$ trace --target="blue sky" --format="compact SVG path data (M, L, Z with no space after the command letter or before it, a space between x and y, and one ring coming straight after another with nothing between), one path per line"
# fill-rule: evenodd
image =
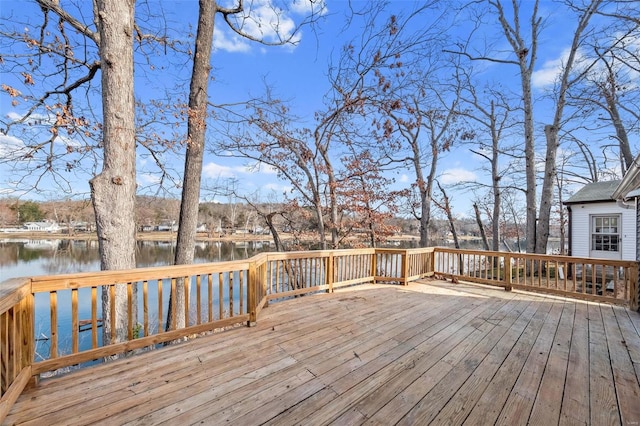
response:
M348 3L341 1L327 1L325 15L314 30L306 26L299 35L299 44L294 47L268 47L237 38L218 20L214 37L213 78L209 91L211 103L226 103L237 102L263 93L263 80L268 81L278 95L294 104L296 114L312 122L314 112L322 109L322 96L328 90L327 66L347 41L359 32L358 23L346 31L344 26ZM539 55L533 81L537 103L536 110L538 151L543 152L542 124L550 119L551 105L542 96L552 86L571 38L574 25L559 2L542 1L540 15L544 17L546 27L540 39ZM228 178L237 178L244 191L251 192L258 190L282 192L288 189L286 182L279 181L273 171L265 167L253 169L243 160L217 156L207 153L204 166L203 187ZM488 181L487 175L482 171L477 157L464 146L456 146L441 158L439 166L440 181L451 189L454 207L458 214L467 215L471 210L471 194L452 187L459 181ZM153 64L166 67L161 73L136 74L136 96L142 99L152 98L168 89L176 96L181 92L173 87L178 80L182 82L182 96L186 97L190 63L184 58L158 56ZM188 0L148 2L158 13L163 12L174 37L187 41L188 31L195 31L198 1ZM31 1L0 0L0 13L3 19L10 18L18 22L40 23L36 8ZM516 90L519 86L517 68L485 63L475 65L482 69L482 78L487 82L498 81ZM492 42L497 51L510 50L499 34L495 21L488 14L485 18L489 24L476 43ZM22 189L16 185L16 171L0 165L0 194L23 195ZM0 115L6 120L24 111L26 102L14 107L4 90L0 96ZM78 172L70 180L72 194L88 196L88 174ZM149 161L141 157L138 161L139 185L145 186L154 179ZM302 0L295 0L292 14L287 15L283 24L292 26L301 19L305 10ZM19 146L19 134L0 135L0 154ZM396 0L389 3L389 13L401 13L415 6L415 2ZM28 193L25 198L53 198L67 195L57 192L52 185L44 184L52 191L46 194ZM178 171L182 169L182 160L179 154L166 155L164 160ZM1 82L13 85L21 77L4 69ZM462 35L466 27L463 13L457 19L458 30L452 32L452 39ZM399 171L396 177L399 185L406 185L412 181L412 174ZM203 200L210 200L214 196L205 190L202 195ZM532 4L527 0L522 2L524 10ZM97 93L92 93L94 103L99 104ZM356 7L364 5L364 1L354 1ZM257 4L262 6L267 0L260 0Z

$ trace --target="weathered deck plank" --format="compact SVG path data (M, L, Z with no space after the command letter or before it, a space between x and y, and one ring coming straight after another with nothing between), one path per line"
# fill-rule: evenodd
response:
M300 424L515 424L632 424L640 421L640 314L619 307L472 285L431 281L406 287L370 285L276 303L262 312L257 327L232 330L43 381L39 386L24 392L5 421L9 424L268 424L277 425Z

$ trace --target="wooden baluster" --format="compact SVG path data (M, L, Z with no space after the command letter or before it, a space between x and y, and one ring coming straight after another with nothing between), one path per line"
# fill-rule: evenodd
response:
M202 323L202 319L201 292L201 275L197 275L196 278L196 309L197 307L196 324L199 324L198 325Z
M171 292L170 303L173 303L173 309L170 309L171 313L171 317L170 321L171 325L171 330L176 330L177 325L176 316L177 305L176 292L177 283L175 278L171 278Z
M78 298L78 289L75 288L71 290L71 302L72 336L72 353L78 353L79 347L79 337Z
M333 289L334 267L334 257L332 252L327 258L326 277L329 287L329 292L333 293L334 289Z
M57 317L58 319L57 310L57 292L53 290L50 294L50 328L51 326L50 335L50 358L58 358L58 330Z
M219 315L218 319L223 319L224 317L224 299L223 295L224 283L223 284L224 277L223 273L218 272L218 279L219 307Z
M97 292L98 290L96 286L91 286L91 321L92 343L92 348L94 349L98 347L98 329L97 306Z
M184 300L184 304L185 304L184 308L185 316L184 323L185 321L185 327L189 327L190 323L190 311L189 313L190 298L191 276L186 276L183 278L184 296L185 294Z
M258 287L257 277L258 273L256 263L253 261L249 263L247 286L247 311L249 315L248 326L252 326L256 322L257 318L257 305L256 290Z
M148 313L149 309L148 302L148 281L144 279L143 284L143 336L149 336L149 322Z
M207 274L208 280L208 288L207 286L208 292L208 322L212 322L213 320L213 278L212 274Z
M104 341L103 344L104 345L110 344L116 340L116 286L117 285L113 284L109 286L110 296L110 324L111 328L110 335L110 341L105 343ZM104 328L104 321L103 326Z
M245 271L241 270L239 272L238 270L239 278L239 315L243 315L244 313L244 278L243 276Z
M128 340L133 340L134 336L134 329L137 324L134 324L133 311L133 293L132 284L130 281L127 285L127 320L128 328L127 332L128 336Z
M162 328L165 323L163 316L163 282L162 278L157 280L158 310L157 308L158 316L158 328L157 332L160 333L162 332Z
M229 316L230 318L234 316L234 308L233 304L234 300L233 293L233 272L229 272L228 275L229 295Z

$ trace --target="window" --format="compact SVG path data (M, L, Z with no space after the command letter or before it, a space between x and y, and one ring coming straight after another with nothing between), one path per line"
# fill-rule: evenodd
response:
M619 237L619 216L592 216L592 223L591 249L597 251L617 252L620 250L619 245L620 238Z

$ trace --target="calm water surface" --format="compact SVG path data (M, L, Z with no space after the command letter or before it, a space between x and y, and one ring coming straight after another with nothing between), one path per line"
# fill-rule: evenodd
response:
M41 275L51 275L81 272L100 271L100 265L97 241L69 240L0 240L0 282L10 278ZM264 251L275 250L268 242L254 242L202 242L196 243L195 256L194 262L201 263L245 259ZM174 255L174 243L166 241L137 241L137 267L163 266L172 264Z

